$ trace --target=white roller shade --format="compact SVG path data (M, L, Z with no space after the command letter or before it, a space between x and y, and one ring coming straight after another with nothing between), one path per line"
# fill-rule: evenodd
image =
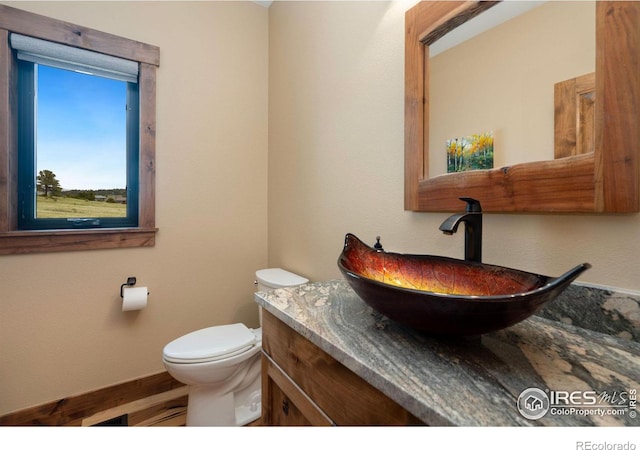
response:
M76 71L123 81L137 83L138 73L138 66L137 62L90 51L48 41L12 33L10 37L11 47L16 50L18 59L59 68Z

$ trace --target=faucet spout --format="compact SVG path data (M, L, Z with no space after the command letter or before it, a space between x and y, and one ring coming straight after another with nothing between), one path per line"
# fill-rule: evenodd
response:
M459 225L463 220L467 214L465 213L461 213L459 214L455 214L449 217L440 225L439 230L443 232L444 234L448 235L452 235L456 233Z
M449 217L441 224L439 228L444 234L451 235L457 232L458 226L463 221L465 225L465 260L472 261L481 262L482 258L482 209L479 201L471 198L460 198L468 203L464 213L455 214Z

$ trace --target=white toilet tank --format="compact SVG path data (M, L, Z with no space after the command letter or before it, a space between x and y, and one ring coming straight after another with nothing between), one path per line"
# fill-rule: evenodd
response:
M257 282L256 283L258 291L268 290L285 287L290 287L302 285L308 283L308 279L280 268L269 268L256 271Z
M256 281L257 291L265 291L285 287L292 287L302 285L308 283L308 279L280 268L269 268L256 271ZM260 331L262 326L262 307L259 307L259 317Z

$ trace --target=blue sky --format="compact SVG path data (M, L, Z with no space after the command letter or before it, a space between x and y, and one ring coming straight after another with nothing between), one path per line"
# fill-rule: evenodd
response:
M37 172L45 169L54 172L63 189L83 189L122 188L126 187L126 83L124 82L40 65L38 72Z

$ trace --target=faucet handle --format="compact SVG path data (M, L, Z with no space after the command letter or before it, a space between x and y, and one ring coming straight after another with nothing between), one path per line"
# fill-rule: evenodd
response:
M467 197L461 197L460 200L467 202L467 205L465 209L465 212L482 212L482 210L481 205L479 201L475 199Z

